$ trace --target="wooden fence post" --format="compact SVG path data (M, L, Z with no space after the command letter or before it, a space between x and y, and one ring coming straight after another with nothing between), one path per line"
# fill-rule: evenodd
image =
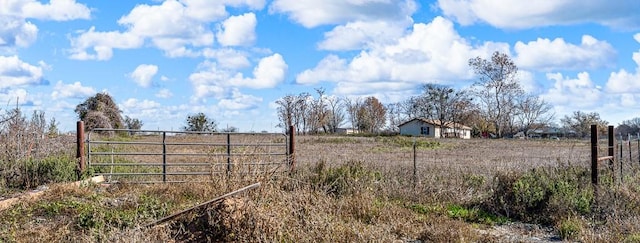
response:
M288 154L290 162L290 172L293 172L295 168L295 162L296 164L295 157L295 127L293 126L289 126L289 143Z
M80 179L85 170L86 165L85 164L85 156L84 136L85 138L84 129L84 125L83 121L78 121L77 124L76 138L77 148L76 158L78 159L78 173L77 175L79 179Z
M597 185L598 183L598 141L597 126L595 125L591 125L591 181L593 185Z
M417 150L416 152L417 148L416 140L414 137L413 142L413 185L414 189L416 188L418 179L417 176Z
M608 126L608 155L611 159L609 161L609 165L611 168L612 178L614 183L616 182L615 173L615 159L616 161L615 152L615 141L614 126ZM622 153L622 149L620 149L621 151Z

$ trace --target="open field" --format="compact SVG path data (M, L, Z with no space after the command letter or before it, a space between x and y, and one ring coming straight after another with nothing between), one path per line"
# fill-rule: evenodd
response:
M234 174L209 178L207 183L149 184L115 184L108 187L100 186L79 187L66 184L51 184L41 197L23 202L0 212L0 241L39 241L43 240L97 242L104 241L127 242L154 241L208 241L361 242L365 241L482 242L491 241L514 242L542 242L563 239L588 242L634 242L640 240L640 178L637 163L628 163L623 171L624 183L614 182L606 165L602 170L601 184L595 191L590 182L589 159L590 148L587 141L511 140L479 140L417 139L414 165L413 139L404 137L298 136L296 147L296 171L292 173ZM262 182L260 187L206 208L197 210L164 224L149 228L142 227L158 219L255 182Z

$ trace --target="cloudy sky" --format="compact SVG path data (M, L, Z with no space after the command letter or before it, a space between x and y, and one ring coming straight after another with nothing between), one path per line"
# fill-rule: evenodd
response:
M575 110L599 112L603 118L614 124L640 115L640 1L634 0L528 0L525 5L522 0L449 0L427 1L405 0L188 0L112 1L90 0L0 0L0 110L12 109L17 101L24 111L42 110L50 117L55 117L63 130L73 130L77 118L73 108L95 92L107 92L112 95L125 115L141 119L145 129L179 129L188 114L203 112L217 120L220 127L234 126L243 131L277 131L274 101L285 95L311 91L323 86L329 95L352 97L374 95L384 103L396 102L418 93L421 83L440 83L464 89L476 80L467 64L469 57L488 57L495 51L507 52L520 68L520 81L527 91L537 94L553 105L558 118Z

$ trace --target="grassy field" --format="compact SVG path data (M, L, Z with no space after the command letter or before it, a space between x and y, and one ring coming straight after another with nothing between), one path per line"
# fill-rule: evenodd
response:
M296 171L292 173L232 174L228 176L211 177L204 183L150 184L114 184L108 187L96 185L83 187L51 182L41 198L24 201L0 212L0 241L23 241L142 242L200 241L299 242L410 242L418 240L425 242L520 242L565 240L589 242L640 242L640 179L637 163L625 165L622 184L619 178L614 181L608 168L602 167L601 185L595 188L591 185L589 165L590 148L586 141L512 140L480 140L416 139L405 137L360 137L298 136L296 147ZM255 182L262 182L261 186L214 205L187 214L167 223L149 228L143 226L158 219ZM3 197L9 197L17 191L4 182ZM72 156L63 154L57 158L68 158L68 163L76 163ZM62 178L47 181L63 181L68 179Z

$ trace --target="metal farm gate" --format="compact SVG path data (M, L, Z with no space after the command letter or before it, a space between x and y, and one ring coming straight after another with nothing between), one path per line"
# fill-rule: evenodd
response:
M94 129L88 132L86 138L79 129L79 135L84 141L86 148L78 148L79 157L84 158L80 151L86 151L87 169L94 175L103 175L109 183L119 181L134 183L183 182L201 182L227 176L248 176L252 177L267 176L290 171L293 167L293 147L291 142L294 137L279 133L228 133L138 130L112 129ZM85 163L81 161L81 171Z

